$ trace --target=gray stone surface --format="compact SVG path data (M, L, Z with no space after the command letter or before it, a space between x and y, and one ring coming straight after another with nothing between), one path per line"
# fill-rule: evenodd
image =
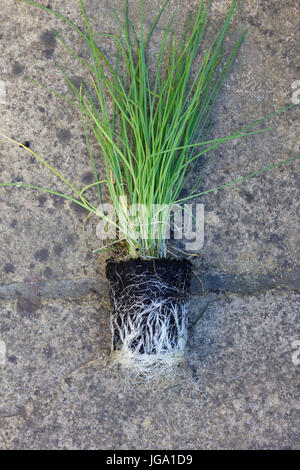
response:
M274 291L250 298L222 294L206 299L193 299L193 320L209 299L209 304L201 319L190 329L185 374L172 382L166 378L163 383L138 384L127 387L124 379L115 374L108 361L110 342L108 327L108 314L95 294L80 301L42 301L29 311L21 303L1 304L0 336L7 344L7 364L0 367L1 381L0 404L1 446L11 449L183 449L220 448L231 449L246 448L256 449L297 448L299 444L299 430L297 422L297 366L292 362L293 342L297 337L297 293Z
M292 342L300 338L297 324L299 275L297 269L298 197L297 164L293 163L236 186L206 196L198 200L205 203L205 244L199 258L194 260L195 270L204 281L206 295L192 297L192 324L209 301L203 317L191 329L187 355L186 376L175 383L153 384L147 388L138 383L133 392L129 392L110 367L107 294L103 274L105 255L93 256L91 252L99 243L95 234L96 219L85 220L86 214L67 201L42 193L20 189L0 189L0 340L6 344L6 363L0 367L0 448L14 449L63 448L74 449L151 448L187 449L206 448L298 448L296 378L299 367L292 363ZM0 24L0 131L21 142L29 142L31 148L80 188L92 182L85 140L78 115L56 96L26 80L27 75L71 97L56 65L62 65L72 78L86 77L83 70L63 49L50 31L54 27L87 59L88 52L68 27L56 18L16 0L2 0ZM256 119L292 103L292 82L299 80L297 4L293 0L273 1L246 0L235 17L229 30L228 47L246 27L248 33L213 114L212 137L222 136ZM200 189L208 189L299 153L299 110L295 109L272 120L276 128L267 134L225 144L217 151ZM0 137L0 181L22 181L64 192L65 187L25 150ZM99 31L115 31L115 25L108 12L111 5L122 18L122 1L88 0L87 5L93 23ZM177 13L175 23L177 32L182 31L185 17L196 9L198 1L171 0L169 8L153 38L152 53L158 52L159 36L173 12ZM222 22L230 0L212 0L207 42ZM50 4L83 27L78 2L51 0ZM148 2L145 20L148 26L161 1ZM130 0L131 16L138 25L138 11L135 0ZM112 58L113 50L111 43L103 41L100 46ZM102 158L94 142L95 155Z
M71 96L57 66L61 64L71 77L86 77L82 69L51 34L51 28L55 28L86 58L87 52L79 40L59 19L20 2L4 0L2 4L2 18L0 47L1 73L0 79L6 83L7 105L1 105L1 131L22 142L29 141L32 149L46 159L79 188L92 181L87 152L79 117L71 107L46 90L25 80L29 76ZM205 242L203 253L206 265L220 269L243 273L286 271L293 269L297 258L296 245L297 226L296 163L237 185L201 198L206 210ZM234 19L228 35L228 47L246 27L250 28L236 63L217 104L213 117L212 136L222 136L257 118L290 104L293 90L291 86L300 71L296 60L299 35L294 2L251 2L245 3ZM1 226L1 252L1 279L9 282L89 276L94 277L97 266L102 264L103 256L90 256L91 249L99 246L95 234L95 220L89 220L87 225L88 245L86 249L82 227L85 213L68 202L42 193L2 188L0 196ZM299 110L295 109L278 117L271 122L277 126L272 132L223 145L216 154L200 189L206 189L236 178L294 155L299 151ZM0 139L1 181L24 181L64 191L64 185L23 149ZM88 6L92 20L98 30L113 31L115 26L109 15L109 5L122 15L123 2L89 1ZM157 51L159 35L173 11L177 11L176 24L182 30L185 15L196 8L196 2L185 2L185 7L178 1L172 1L153 41L153 54ZM229 1L213 1L207 36L209 40L224 17ZM78 24L82 25L78 5L68 1L52 1L51 6L68 15ZM109 56L113 55L112 44L104 41L100 45ZM130 1L131 15L136 23L138 15L134 2ZM146 18L147 25L153 15L152 9L147 7ZM154 11L160 1L151 2ZM100 152L94 147L97 157Z

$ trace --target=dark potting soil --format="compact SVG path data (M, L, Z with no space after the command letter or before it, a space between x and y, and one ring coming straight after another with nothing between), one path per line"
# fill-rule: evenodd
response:
M154 275L158 280L161 280L165 285L169 285L173 292L174 287L178 289L180 294L185 295L189 290L192 265L190 261L186 259L179 260L163 259L146 260L137 258L126 261L117 261L111 258L106 261L106 276L108 280L116 285L116 295L121 295L126 287L133 287L132 293L145 293L149 287L147 285L147 277L151 279ZM137 276L143 276L145 283L136 283ZM156 289L151 284L151 293L155 294ZM160 287L158 283L156 291L160 291Z
M192 265L190 261L185 259L180 260L162 259L149 260L137 259L132 259L128 261L117 261L111 258L107 260L106 269L106 274L109 284L112 313L113 323L113 349L118 350L121 346L120 332L125 322L129 324L134 321L135 313L133 306L137 305L137 310L145 310L156 301L161 304L159 312L167 318L169 334L169 340L176 346L178 333L175 319L173 315L174 302L181 306L186 302L186 298L190 288L190 282ZM142 354L145 352L139 336L133 341L131 349ZM142 322L141 335L147 331L147 315L145 315ZM129 315L131 319L127 322L124 318ZM154 350L148 353L154 354L158 351ZM155 334L156 325L151 333Z

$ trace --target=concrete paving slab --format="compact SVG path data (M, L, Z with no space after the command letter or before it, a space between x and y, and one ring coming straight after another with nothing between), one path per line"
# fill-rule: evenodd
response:
M206 294L202 298L196 280L193 285L198 294L192 298L191 325L207 304L206 312L190 330L185 377L146 386L139 384L129 391L109 363L110 335L108 325L109 316L103 270L106 256L90 254L99 244L96 234L96 221L72 204L57 197L21 189L0 189L0 449L126 449L299 448L297 387L299 324L298 218L298 165L293 163L236 186L197 199L205 205L205 238L200 257L194 259L195 271L203 281ZM86 59L89 53L73 32L58 19L16 0L2 0L0 24L0 131L28 146L52 164L79 188L93 182L85 140L78 115L56 96L28 81L27 76L71 96L57 66L61 64L74 80L88 79L83 69L67 54L51 32L54 27ZM261 2L246 0L233 20L227 40L229 48L246 27L248 33L213 114L212 138L225 135L254 120L290 104L297 93L299 32L296 2L290 0ZM274 117L275 128L270 133L228 143L218 149L199 190L205 190L299 154L299 109ZM61 191L66 188L24 149L0 138L0 181L26 182ZM86 0L93 26L99 31L114 32L116 26L109 13L112 6L120 19L124 3L117 0ZM185 18L197 9L198 1L171 0L167 13L161 20L150 51L153 56L157 55L160 34L174 12L177 33L183 30ZM212 38L227 11L230 0L213 0L205 45ZM83 28L78 2L51 0L50 4ZM147 27L162 1L153 0L144 14ZM131 16L137 27L139 14L135 0L129 0ZM110 42L101 41L101 46L111 59L114 51ZM101 173L103 169L101 154L92 141Z
M31 148L52 164L79 188L94 180L88 162L87 150L79 116L60 98L26 80L28 76L72 97L57 67L62 64L72 78L81 77L88 79L83 69L62 47L50 31L54 27L86 59L88 52L66 24L45 12L14 0L3 0L2 5L2 18L0 46L0 79L5 87L5 104L1 103L1 131L23 143L28 142ZM297 257L297 164L293 163L244 183L206 196L197 201L205 204L205 241L202 253L206 264L213 268L241 273L285 273L294 269ZM245 124L292 103L294 91L292 87L299 71L297 59L298 28L295 2L286 0L279 2L245 2L234 18L229 31L227 44L229 48L245 28L249 29L231 74L217 103L213 118L212 137L225 135ZM83 233L84 212L68 202L43 193L1 188L0 197L1 227L0 259L1 279L6 282L94 277L97 269L103 267L103 256L91 256L91 250L100 246L95 231L97 221L90 219L86 225L88 248ZM237 178L297 154L299 150L299 109L294 109L275 118L272 122L277 128L267 134L255 136L242 141L235 141L219 147L200 189L204 190ZM37 184L62 191L67 188L60 181L23 149L0 139L1 181L20 181ZM87 6L94 27L102 31L115 31L116 25L108 12L111 7L115 9L118 16L122 16L123 2L90 1ZM182 32L186 16L195 10L197 2L184 2L184 8L179 0L173 0L154 35L151 55L157 54L160 34L174 12L177 34ZM210 21L205 43L209 42L223 19L230 1L212 1ZM70 17L75 23L83 27L78 4L67 0L63 2L52 0L51 6ZM157 0L146 8L145 21L147 26L161 2ZM129 1L131 16L138 28L139 11L134 1ZM112 59L113 45L102 40L101 47ZM101 172L103 168L100 152L93 141L96 158Z
M298 294L273 290L265 294L250 297L216 294L210 298L193 298L190 319L194 320L205 304L210 302L203 316L190 330L185 375L172 380L146 384L128 383L114 372L109 361L110 334L107 326L108 316L95 295L76 301L43 301L28 313L24 304L15 309L9 304L2 303L0 321L1 340L5 341L7 350L6 365L0 367L1 381L0 420L1 424L2 448L17 449L210 449L282 449L299 447L299 431L297 423L297 384L298 370L293 342L299 337L297 305Z

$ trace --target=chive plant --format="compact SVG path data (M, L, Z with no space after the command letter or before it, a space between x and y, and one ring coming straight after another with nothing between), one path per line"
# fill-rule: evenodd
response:
M55 36L69 53L86 68L89 78L89 86L83 81L77 86L64 70L60 69L74 95L71 99L56 91L51 90L77 109L83 126L95 181L79 190L58 171L29 148L25 149L35 156L69 187L71 195L23 183L4 183L0 185L27 187L58 195L78 204L116 229L116 239L108 244L120 256L108 259L106 273L109 281L111 304L112 351L116 361L149 376L153 371L164 370L182 361L187 335L186 331L191 264L187 259L169 259L166 237L172 207L209 192L234 184L296 159L290 159L259 170L239 179L205 191L198 189L207 166L215 149L225 142L270 130L259 125L282 110L249 124L227 136L211 139L207 138L212 110L226 78L230 71L247 31L242 33L230 52L225 52L224 42L232 16L237 8L237 0L233 0L224 23L199 61L199 54L206 28L210 2L202 0L193 22L188 22L182 36L178 37L172 28L173 18L162 34L157 58L149 57L149 44L160 18L170 1L165 0L147 32L144 29L144 0L140 0L141 8L141 26L138 34L128 14L128 0L124 0L124 22L120 22L116 14L112 13L120 32L115 34L93 31L83 1L79 0L84 26L83 30L60 13L39 3L23 0L58 17L78 34L89 50L89 61L84 60L55 30ZM180 194L195 171L197 162L208 155L190 195L183 198ZM104 37L114 41L116 54L113 62L102 52L98 45ZM118 217L113 218L105 213L101 190L105 184ZM97 192L98 204L92 204L86 194L91 188ZM99 146L99 155L93 156L91 138L95 139ZM100 179L100 153L105 170L105 179ZM133 217L130 208L135 206L142 207Z

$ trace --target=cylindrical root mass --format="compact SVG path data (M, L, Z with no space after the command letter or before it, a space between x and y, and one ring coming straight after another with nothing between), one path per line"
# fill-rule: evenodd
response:
M176 260L162 259L148 260L134 259L127 261L119 261L108 259L106 273L109 284L111 304L112 353L115 361L127 368L136 369L137 373L151 374L159 370L173 369L183 361L187 335L188 293L190 285L191 263L187 260Z

